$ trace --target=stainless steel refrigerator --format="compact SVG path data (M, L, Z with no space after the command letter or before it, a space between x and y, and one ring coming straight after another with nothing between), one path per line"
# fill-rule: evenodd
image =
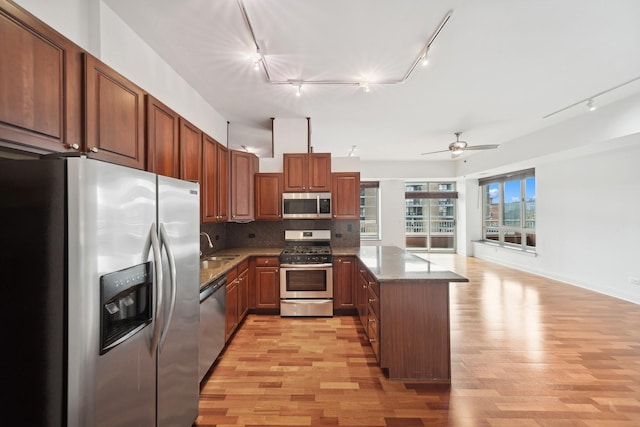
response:
M82 157L56 159L0 161L0 318L2 322L3 364L0 370L0 382L3 386L2 423L8 425L68 426L191 426L197 416L199 388L198 367L199 293L199 185Z

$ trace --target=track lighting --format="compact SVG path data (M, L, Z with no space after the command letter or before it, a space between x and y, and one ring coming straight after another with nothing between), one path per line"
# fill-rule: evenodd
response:
M369 82L360 82L359 85L359 87L363 89L364 92L370 92Z
M426 66L428 61L427 55L430 48L453 14L453 10L449 10L444 16L424 45L422 49L412 62L408 69L402 76L391 78L376 79L375 85L396 85L405 83L420 62ZM244 0L236 0L240 9L246 28L252 40L257 52L253 60L255 70L262 70L265 76L266 82L272 85L282 85L295 84L290 80L276 79L272 78L269 65L267 59L260 50L261 43L258 40L244 4ZM347 86L359 84L365 93L370 91L369 84L360 83L356 80L346 79L316 80L311 79L307 80L296 80L299 82L312 85L345 85ZM295 96L300 96L300 87L299 85Z
M597 109L596 105L594 103L593 99L589 99L586 104L589 110L589 111L593 111Z
M357 146L355 145L353 145L347 155L348 157L352 157L353 156Z
M259 48L258 49L257 47L256 52L253 57L254 65L254 70L259 71L260 69L260 63L263 59L262 55Z
M422 65L423 67L427 65L429 60L428 59L428 55L429 49L428 46L421 58L422 60Z
M299 83L295 85L297 87L296 92L296 97L300 97L301 95L301 89L302 85L303 84Z

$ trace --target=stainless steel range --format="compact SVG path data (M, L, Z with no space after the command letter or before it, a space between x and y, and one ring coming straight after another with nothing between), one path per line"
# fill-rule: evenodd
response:
M285 248L280 255L280 280L281 316L333 316L333 282L332 253L330 245L331 230L285 230Z

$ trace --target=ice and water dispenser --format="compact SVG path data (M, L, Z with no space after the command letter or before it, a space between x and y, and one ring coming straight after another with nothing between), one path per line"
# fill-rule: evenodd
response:
M101 312L100 339L100 355L104 354L141 330L152 321L153 291L153 262L149 261L132 267L103 275L100 279L100 296Z

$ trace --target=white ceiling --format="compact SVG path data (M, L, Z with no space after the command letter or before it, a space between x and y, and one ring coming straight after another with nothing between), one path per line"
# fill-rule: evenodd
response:
M546 115L608 90L594 100L600 106L640 91L640 79L610 91L614 87L640 76L640 0L395 0L244 0L244 5L274 81L303 80L377 81L402 79L449 9L454 13L431 46L428 66L418 65L403 85L372 85L368 94L356 85L303 85L302 96L296 98L294 86L269 84L263 72L254 70L251 57L255 47L236 0L103 0L155 50L230 123L230 147L271 147L270 118L311 117L313 151L345 156L356 145L355 155L366 161L395 160L449 160L448 153L425 157L419 153L446 149L458 130L470 145L503 144L536 130L588 111L582 103L545 119Z

